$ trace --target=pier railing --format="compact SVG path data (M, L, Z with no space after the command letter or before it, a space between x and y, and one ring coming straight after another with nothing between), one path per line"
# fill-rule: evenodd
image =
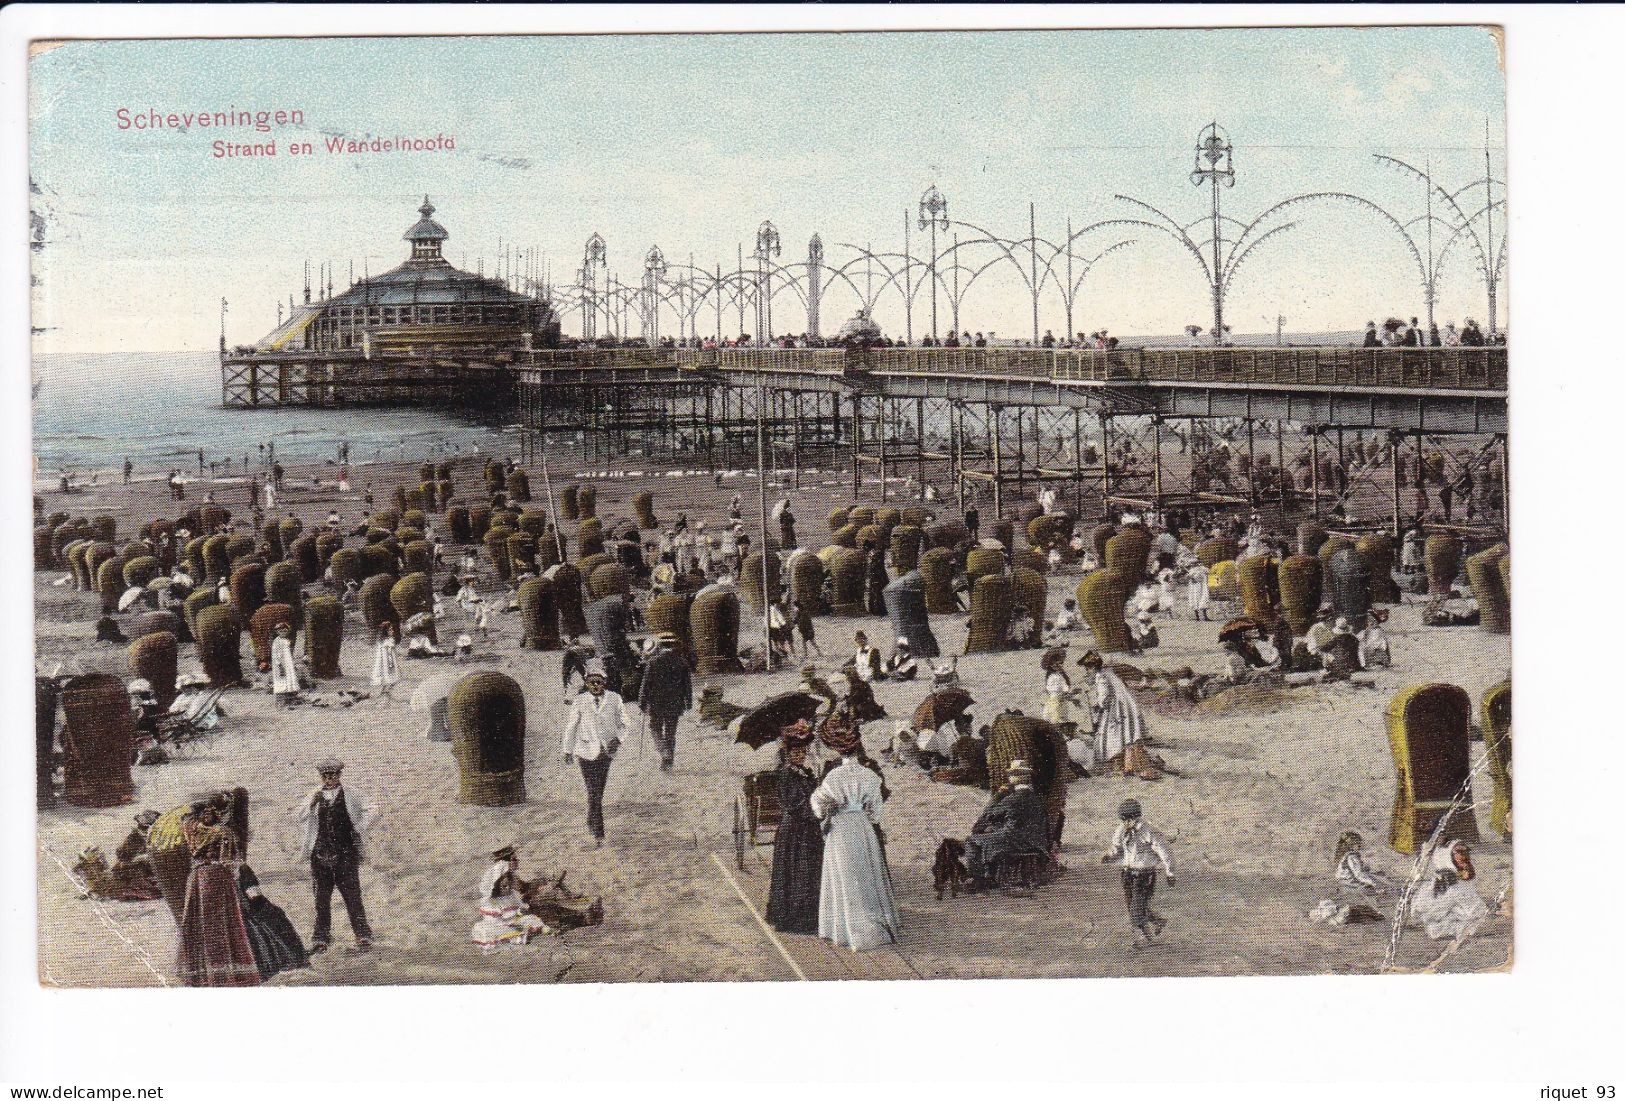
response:
M1505 391L1507 384L1507 348L1497 346L1470 348L1379 348L1323 347L1075 349L1009 348L871 348L859 353L836 348L796 349L758 348L684 349L572 349L530 352L527 365L537 368L604 369L669 368L734 372L786 372L838 374L850 368L877 374L936 375L1046 379L1063 382L1148 384L1171 383L1391 388L1395 389Z

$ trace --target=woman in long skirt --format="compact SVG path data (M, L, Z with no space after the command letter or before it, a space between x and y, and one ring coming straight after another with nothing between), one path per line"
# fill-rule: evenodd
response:
M783 764L776 777L781 818L775 837L771 882L766 915L768 923L781 932L813 935L819 931L819 911L824 841L819 822L813 815L811 798L818 785L806 764L808 747L814 735L809 724L805 720L783 730Z
M256 986L262 980L249 943L240 904L236 876L241 851L237 835L218 825L218 809L211 801L195 804L182 826L183 837L192 857L181 920L178 969L186 986Z
M238 871L239 902L250 947L262 982L282 971L311 967L306 949L299 935L283 910L263 895L256 874L246 863Z
M900 926L888 867L877 832L883 799L879 776L858 759L862 748L856 727L833 715L825 724L822 736L826 745L841 755L841 763L829 772L810 798L812 811L822 824L825 842L822 864L818 936L859 952L896 942Z
M371 683L378 691L378 698L383 699L390 698L394 685L398 682L397 637L394 622L386 621L379 628L375 650L375 656L371 674Z

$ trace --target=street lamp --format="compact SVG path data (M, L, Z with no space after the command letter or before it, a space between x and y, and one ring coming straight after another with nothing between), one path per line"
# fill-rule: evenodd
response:
M919 201L917 228L923 230L929 228L931 233L931 248L932 258L930 268L932 316L932 337L934 341L938 339L937 276L937 229L947 230L950 225L948 214L948 201L933 182L922 195Z
M757 327L759 339L771 339L771 259L782 254L780 235L770 220L764 220L758 228L754 255L758 262Z
M583 329L583 339L589 341L596 339L598 301L597 296L597 278L599 273L607 264L607 246L602 236L595 232L585 242L582 272L582 280L585 285L587 303L584 310Z
M1211 202L1213 273L1221 271L1221 225L1220 186L1233 187L1235 179L1232 155L1233 150L1226 133L1213 122L1203 129L1197 139L1195 165L1190 175L1192 185L1199 187L1206 183L1211 187ZM1223 331L1222 306L1222 289L1216 278L1213 282L1213 300L1214 320L1212 334L1215 345L1221 343Z
M644 269L645 310L644 314L646 343L651 347L657 346L659 337L658 326L658 309L659 305L658 284L667 271L667 264L659 245L654 245L645 256Z

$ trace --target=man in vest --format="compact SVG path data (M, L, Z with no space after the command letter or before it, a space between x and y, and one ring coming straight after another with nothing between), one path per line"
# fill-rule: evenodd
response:
M336 886L344 903L359 951L370 949L373 935L365 913L359 882L359 867L363 857L364 833L367 821L367 807L359 795L341 785L343 762L330 758L316 765L322 783L300 807L298 817L305 827L302 855L310 860L315 897L316 916L311 949L312 955L329 948L331 929L331 897Z

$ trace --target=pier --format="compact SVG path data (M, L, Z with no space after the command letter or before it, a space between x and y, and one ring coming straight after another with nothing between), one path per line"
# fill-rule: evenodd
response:
M1404 522L1407 461L1438 451L1454 478L1496 482L1500 504L1482 523L1504 531L1506 507L1507 349L1477 348L1274 347L1086 350L1029 348L581 349L368 356L360 350L239 354L222 357L222 401L227 407L272 408L291 405L416 404L507 410L531 433L581 432L590 457L606 463L631 454L693 461L712 470L754 465L758 431L776 469L841 466L851 471L854 498L886 497L898 477L949 485L960 504L971 484L987 486L995 514L1004 515L1007 494L1052 485L1084 516L1120 506L1236 505L1321 517L1352 493L1382 491L1385 526L1397 529ZM1246 458L1243 484L1219 490L1201 485L1169 459L1176 431L1193 453L1228 434ZM1386 442L1401 461L1363 472L1368 485L1335 485L1327 464L1355 434ZM1260 470L1283 470L1308 448L1309 485L1260 485ZM1474 453L1466 463L1442 455L1445 444Z

